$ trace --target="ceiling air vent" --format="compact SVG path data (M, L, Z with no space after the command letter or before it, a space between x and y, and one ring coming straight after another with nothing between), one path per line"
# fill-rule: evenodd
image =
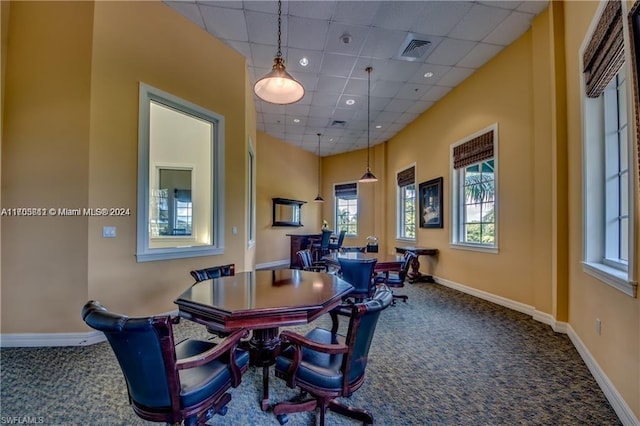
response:
M400 48L399 53L396 57L396 59L411 61L423 60L426 58L426 54L430 51L433 46L431 41L427 40L426 36L421 36L413 33L409 33L403 42Z
M345 127L346 123L346 121L340 120L333 120L331 123L331 127Z

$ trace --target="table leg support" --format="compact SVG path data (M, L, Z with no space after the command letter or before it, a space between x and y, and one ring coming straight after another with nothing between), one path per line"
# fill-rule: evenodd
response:
M280 351L280 341L278 328L270 328L266 329L255 329L250 340L251 353L251 363L255 366L262 366L263 370L263 393L260 405L263 411L267 411L270 407L269 400L269 367L274 363L276 358Z

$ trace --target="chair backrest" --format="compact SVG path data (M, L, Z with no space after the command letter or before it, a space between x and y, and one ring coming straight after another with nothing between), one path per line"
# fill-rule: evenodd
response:
M190 271L191 276L198 282L223 276L231 276L235 275L235 264L229 264L225 265L215 266L212 267Z
M358 296L366 298L370 296L372 292L374 269L378 259L349 259L338 257L340 268L341 278L346 281L354 287L350 295Z
M336 244L338 248L341 248L346 234L346 230L341 230L338 236L338 239Z
M344 381L343 388L348 389L353 388L349 385L360 380L364 375L367 364L369 352L380 313L391 304L394 295L386 285L380 285L371 299L362 303L353 304L352 311L346 336L345 343L349 348L347 355L343 359L343 365Z
M399 279L403 281L405 280L412 262L415 257L416 259L417 255L416 254L412 252L406 251L404 254L404 258L403 262L402 267L398 274Z
M330 239L332 232L331 230L322 230L321 247L322 249L326 249L329 247Z
M132 318L110 312L98 302L90 301L82 308L82 318L91 327L104 333L118 361L126 380L129 394L134 405L150 408L164 408L169 411L175 405L171 395L178 395L179 378L175 377L169 377L167 371L175 371L175 352L171 320L169 316L162 316L146 318Z
M297 255L303 267L303 269L309 268L313 266L311 253L309 249L304 249L306 250L301 250L296 252Z

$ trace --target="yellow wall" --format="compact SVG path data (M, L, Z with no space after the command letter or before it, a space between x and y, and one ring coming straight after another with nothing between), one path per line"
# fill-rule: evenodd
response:
M580 68L578 54L599 3L593 2L564 2L566 57L568 165L569 194L568 198L569 214L568 218L569 238L569 322L572 327L638 418L640 418L640 299L630 297L583 272L581 264L583 240L582 193L582 134ZM594 326L597 317L602 320L602 332L598 336ZM636 205L636 216L634 223L638 226ZM640 261L636 254L636 262Z
M290 239L285 234L308 234L319 233L322 223L321 212L322 204L313 202L317 194L318 160L316 155L300 148L293 146L262 132L257 132L257 148L259 158L257 172L256 228L257 232L256 245L256 265L288 261L290 257ZM302 227L272 227L272 198L287 198L306 202L302 207Z
M245 203L247 142L255 122L254 116L246 118L247 84L245 59L160 2L91 2L48 3L16 2L11 5L6 81L2 185L3 207L127 207L133 212L129 217L86 218L82 217L2 218L2 333L87 331L78 313L87 299L98 299L111 309L133 315L145 315L175 310L174 299L192 280L188 270L223 263L236 263L237 270L254 267L244 263L247 244ZM138 86L141 81L225 116L225 255L143 263L136 263L136 218L138 122ZM117 239L103 239L102 226L117 226ZM233 226L239 227L236 236L230 231Z

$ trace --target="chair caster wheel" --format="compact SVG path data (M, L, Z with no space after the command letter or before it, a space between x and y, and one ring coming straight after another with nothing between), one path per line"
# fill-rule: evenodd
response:
M218 414L222 416L224 416L226 415L228 411L228 407L226 406L222 407L217 411L217 415Z
M288 418L287 414L281 414L277 415L277 420L279 421L280 425L283 425L287 423L288 422Z

